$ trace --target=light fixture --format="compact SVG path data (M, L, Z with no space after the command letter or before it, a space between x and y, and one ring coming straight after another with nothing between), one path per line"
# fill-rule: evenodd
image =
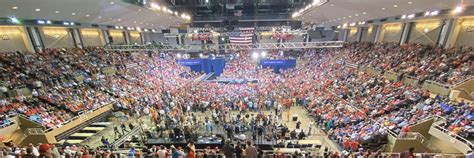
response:
M387 8L382 8L380 9L385 10Z
M365 12L361 13L365 15L367 13Z
M109 3L112 5L115 3L112 1Z
M359 16L359 14L355 14L355 16Z
M119 23L121 20L122 19L118 19Z
M464 8L462 7L464 6L458 5L453 11L454 14L458 14L462 12Z
M253 58L251 59L258 59L259 58L259 54L257 52L253 52L251 57Z
M342 26L342 28L346 28L348 24L346 23L345 22Z
M411 5L412 3L412 1L409 1L408 4Z
M119 26L115 26L115 29L119 29Z
M262 51L261 54L262 57L266 57L267 56L267 52L266 51Z
M355 23L350 23L349 26L355 26L357 24Z
M429 29L428 28L424 28L423 31L424 33L428 33L429 31Z
M10 21L13 23L20 23L20 21L15 17L10 17Z
M71 13L73 16L77 14L75 13Z
M160 10L161 8L158 4L154 3L151 3L150 6L152 9Z
M62 24L67 26L71 24L68 22L62 22L64 23Z
M138 22L136 21L132 22L135 24Z
M38 12L42 9L36 8L38 9L35 9L36 12Z
M55 11L56 14L59 14L61 12L59 11Z
M338 29L341 28L341 25L338 25L337 27Z
M37 23L40 24L44 24L47 23L43 20L37 20Z
M392 6L396 8L399 6L396 4L394 5Z
M436 11L432 11L430 14L430 16L435 16L439 15L439 11L437 9Z
M177 58L181 58L182 56L179 52L177 55Z
M424 15L425 16L429 16L430 15L430 11L426 11Z
M139 9L137 10L140 12L143 10Z
M402 14L401 19L406 19L407 17L407 15L403 15Z
M199 55L200 58L203 58L204 55L201 53Z
M97 17L100 19L103 17L99 16ZM86 16L87 16L87 15L86 14Z
M74 22L70 22L70 25L75 25Z
M409 19L411 19L415 17L415 14L411 14L406 17Z
M144 32L148 32L148 29L144 29Z
M17 6L13 6L12 9L15 10L19 8Z
M52 22L49 20L46 21L47 24L51 24Z

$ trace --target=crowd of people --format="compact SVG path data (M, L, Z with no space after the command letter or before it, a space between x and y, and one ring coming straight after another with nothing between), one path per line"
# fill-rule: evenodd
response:
M49 128L56 128L82 111L95 109L110 103L119 108L127 109L130 115L151 115L154 123L166 133L176 135L175 131L177 127L185 128L204 124L206 129L212 128L211 120L195 121L192 111L210 111L214 121L235 123L236 119L231 116L229 111L238 111L244 114L247 111L275 110L274 117L286 108L297 105L305 106L314 117L316 123L328 133L329 137L340 143L343 148L355 152L361 147L368 148L376 148L385 143L386 135L390 132L401 134L408 132L408 126L419 120L437 115L446 118L446 126L452 133L472 138L474 114L471 102L454 102L440 96L431 99L427 91L395 81L390 81L381 76L370 75L345 65L344 63L352 63L362 66L370 66L383 71L390 71L420 78L422 80L433 80L443 83L452 84L472 76L473 62L472 51L466 48L456 49L446 49L417 45L399 45L387 43L350 43L341 48L333 49L309 49L294 57L298 59L300 64L292 69L282 70L279 74L270 69L259 67L258 62L249 51L235 52L234 59L227 62L221 78L246 79L256 79L257 83L233 84L193 81L203 73L191 72L189 68L177 64L173 55L150 55L138 52L106 52L99 48L73 49L49 49L39 53L2 53L1 65L2 93L7 96L6 91L24 86L31 90L31 96L20 96L0 99L0 123L9 123L9 117L15 114L23 114ZM335 57L345 62L340 64L331 61ZM270 56L280 56L276 52Z
M417 44L406 44L401 46L397 43L353 43L345 46L344 50L350 52L347 56L341 56L345 61L362 66L368 66L385 71L391 71L414 77L418 77L421 81L430 80L446 84L454 84L471 76L474 69L474 56L472 48L468 47L462 47L445 49L441 47L436 47Z

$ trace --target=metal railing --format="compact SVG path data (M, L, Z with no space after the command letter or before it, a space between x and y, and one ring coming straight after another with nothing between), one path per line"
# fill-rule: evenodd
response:
M44 135L45 133L45 131L43 129L39 128L29 128L25 130L25 134L30 135Z
M463 143L465 143L471 150L474 149L474 144L470 141L463 137L456 134L451 133L449 130L441 126L443 124L435 125L434 124L434 128L435 128L443 132L444 133L448 134L449 136L462 142Z
M95 108L91 110L82 111L78 113L78 115L70 119L65 121L58 125L62 126L78 119L82 119L80 120L85 121L88 119L86 115L87 114L91 113L99 109L108 105L116 103L115 102L114 100L113 102L107 103ZM50 127L45 130L45 132L49 132L57 128L58 127Z
M211 44L203 45L199 44L181 45L177 46L165 45L111 45L105 46L105 51L166 51L179 51L202 50L225 50L229 49L238 50L261 49L291 49L314 48L337 48L342 47L345 42L343 41L320 41L316 42L299 42L277 43L258 43L246 45L224 44Z

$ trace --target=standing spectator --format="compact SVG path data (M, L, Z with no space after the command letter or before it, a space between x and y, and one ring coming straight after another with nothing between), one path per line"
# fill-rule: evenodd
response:
M248 141L246 142L247 146L245 150L245 158L257 158L258 152L255 146L254 147L250 141Z
M234 150L236 158L241 158L242 157L243 149L241 147L240 141L239 143L238 141L236 147L235 145L235 150Z
M228 158L233 158L235 157L234 154L235 151L233 147L231 146L229 141L226 141L226 142L222 149L225 157Z

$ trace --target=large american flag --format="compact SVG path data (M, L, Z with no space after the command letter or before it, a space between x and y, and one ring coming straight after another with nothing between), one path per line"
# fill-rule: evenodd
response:
M230 32L229 35L229 42L234 45L250 45L252 44L255 30L255 28L251 27L247 28L241 28L236 31Z

